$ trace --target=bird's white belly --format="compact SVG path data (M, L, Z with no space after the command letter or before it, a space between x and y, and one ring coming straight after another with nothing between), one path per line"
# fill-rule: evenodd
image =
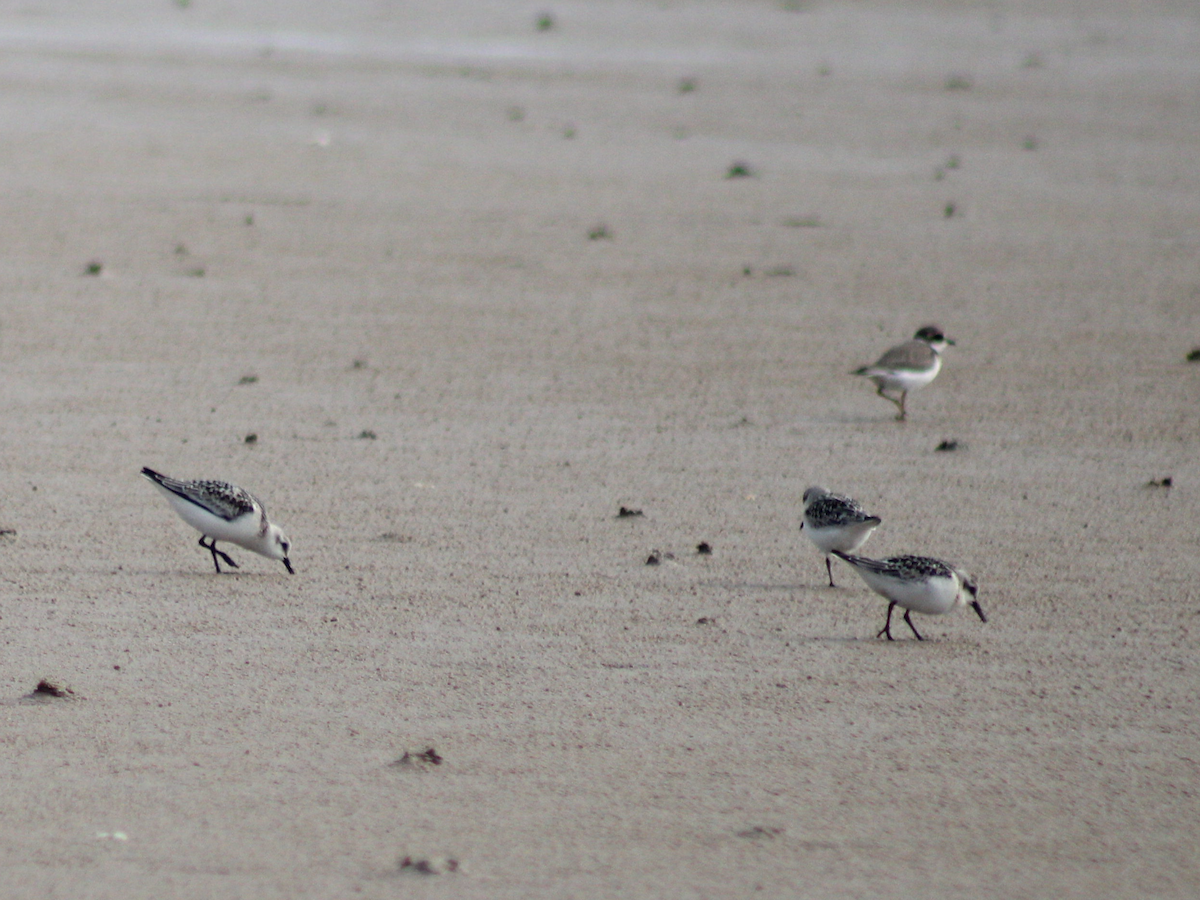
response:
M941 357L935 357L934 364L926 370L892 369L870 369L867 373L868 377L884 389L895 391L911 391L923 387L931 382L937 375L940 370L941 364Z
M934 615L947 613L955 607L959 592L959 586L956 579L939 577L924 581L902 581L860 568L859 572L870 587L888 599L907 609L925 614Z
M827 554L835 550L847 553L855 552L867 539L876 526L876 523L860 523L856 525L815 528L806 523L804 531L819 549Z
M259 517L251 512L232 520L225 520L215 515L167 490L160 488L176 512L185 522L203 535L215 540L236 544L253 550L258 540L260 528Z

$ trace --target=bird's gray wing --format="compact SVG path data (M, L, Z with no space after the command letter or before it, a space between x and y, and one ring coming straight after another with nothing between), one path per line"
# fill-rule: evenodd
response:
M142 473L165 489L216 516L227 521L231 521L262 507L250 493L237 486L226 482L214 480L193 480L185 481L165 476L144 468Z
M897 370L911 369L916 370L926 369L934 362L935 354L929 345L922 341L911 340L891 348L880 357L870 368Z

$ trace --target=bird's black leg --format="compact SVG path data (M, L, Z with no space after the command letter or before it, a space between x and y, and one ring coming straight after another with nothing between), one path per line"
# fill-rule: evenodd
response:
M896 602L890 602L887 612L887 616L884 628L879 631L876 636L877 638L885 634L889 641L893 641L894 639L890 631L890 621L894 607L896 606Z
M826 559L827 570L829 579L829 587L835 587L834 579L832 575L831 560L827 554Z
M210 544L205 542L205 536L202 535L198 542L200 546L208 550L212 553L213 562L218 574L221 572L217 558L215 547L215 540Z
M898 405L899 407L899 412L897 416L897 421L905 421L906 417L905 400L906 402L907 391L903 391Z
M907 393L903 392L899 400L885 393L883 385L878 385L877 394L897 406L899 412L897 416L897 421L903 421L905 417L904 401Z
M905 611L904 620L909 626L918 640L923 641L924 639L917 630L913 624L911 618L911 611Z
M215 544L215 539L214 539L210 548L214 554L214 563L215 561L215 556L220 556L231 568L239 568L238 564L232 560L230 556L224 552L216 549Z
M211 538L209 543L205 544L205 536L202 536L198 544L211 552L215 568L217 573L221 573L221 571L217 557L223 559L231 568L240 568L225 552L218 550L215 546L216 540Z

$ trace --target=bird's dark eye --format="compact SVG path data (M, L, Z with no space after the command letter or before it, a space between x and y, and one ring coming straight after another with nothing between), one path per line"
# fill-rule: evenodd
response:
M280 543L285 554L286 554L290 551L290 543L285 541Z

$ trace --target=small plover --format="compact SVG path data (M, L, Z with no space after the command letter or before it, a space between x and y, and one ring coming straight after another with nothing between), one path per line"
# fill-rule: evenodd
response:
M801 528L811 540L825 555L829 585L834 588L830 555L834 550L851 553L863 545L881 521L879 517L867 514L856 501L851 498L829 492L818 486L812 486L805 490L802 499L804 507Z
M954 345L954 341L947 338L939 327L928 324L917 331L913 339L890 348L874 364L857 369L852 374L867 377L877 385L877 394L896 405L899 411L896 419L903 422L906 417L905 400L909 391L918 389L928 384L937 376L942 364L941 354L947 345ZM900 391L899 399L889 395L884 391Z
M141 474L148 478L163 494L180 517L190 526L201 532L200 546L210 551L217 573L221 572L218 556L234 569L239 567L228 555L214 546L218 540L235 544L269 558L282 561L290 575L295 573L289 558L290 542L280 528L270 522L261 503L247 491L230 483L214 480L177 480L143 467Z
M906 555L875 560L834 550L835 554L851 565L869 587L890 601L885 625L875 637L886 635L888 640L894 640L890 630L892 611L898 605L906 609L904 619L918 640L924 640L910 619L912 610L929 615L945 614L961 606L970 605L984 623L987 619L977 597L977 584L973 577L949 564L934 558Z

